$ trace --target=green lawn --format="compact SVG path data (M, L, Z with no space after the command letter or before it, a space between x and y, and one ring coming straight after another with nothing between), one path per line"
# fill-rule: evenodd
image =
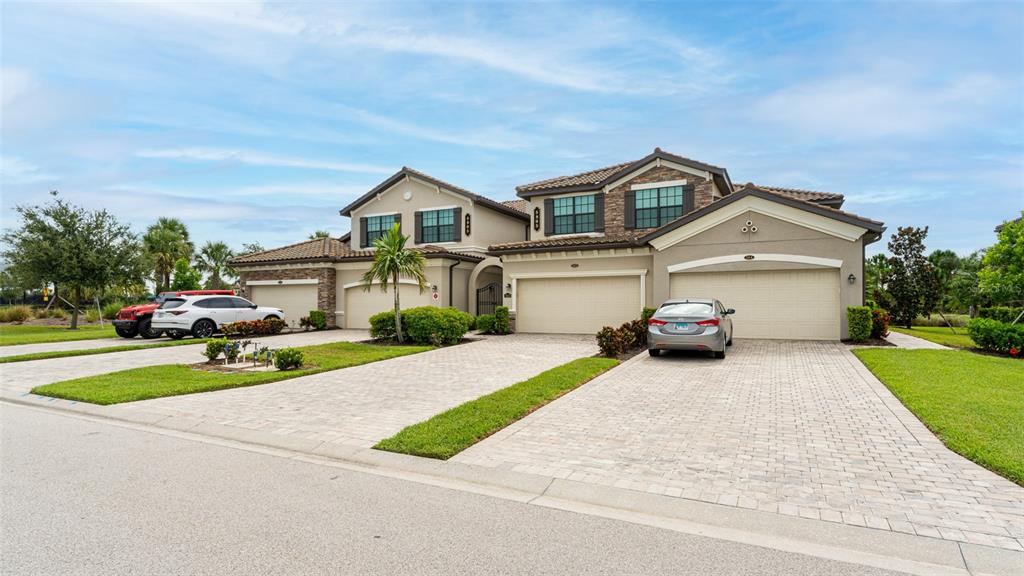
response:
M305 355L306 369L238 374L212 372L195 369L183 364L146 367L64 381L36 387L31 393L104 405L268 383L377 361L430 350L428 346L385 346L340 342L299 348ZM197 360L203 359L197 350Z
M189 338L176 341L166 341L150 344L120 345L89 349L71 350L62 350L34 353L0 357L0 364L7 363L46 359L79 356L144 349L206 343L207 339L199 339Z
M541 373L535 377L473 400L439 414L423 422L407 427L394 436L379 442L374 448L394 452L441 459L447 459L566 393L572 390L618 364L618 360L603 358L581 358Z
M947 326L940 327L930 326L916 326L910 329L899 327L890 326L890 330L914 336L947 346L961 348L976 348L977 346L969 336L965 327L956 329L956 334Z
M861 360L901 401L911 411L951 449L973 461L1019 484L1024 485L1024 361L953 350L915 350L875 348L853 350Z
M80 326L77 330L71 330L65 327L59 326L11 325L0 325L0 346L83 340L105 338L113 338L117 336L112 325L107 323L101 327L97 325Z

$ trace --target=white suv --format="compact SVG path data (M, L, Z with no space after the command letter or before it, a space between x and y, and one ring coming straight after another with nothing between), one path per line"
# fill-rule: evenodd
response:
M263 320L272 318L284 320L284 313L280 308L261 307L243 298L235 296L205 295L169 298L155 311L152 320L152 329L169 332L172 338L179 338L190 332L195 338L209 338L224 324L239 321Z

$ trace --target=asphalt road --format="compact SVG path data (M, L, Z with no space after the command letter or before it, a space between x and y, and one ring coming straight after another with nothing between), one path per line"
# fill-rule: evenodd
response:
M270 455L14 405L0 402L0 571L5 576L28 574L146 574L276 574L653 574L876 575L896 573L597 517L556 510Z

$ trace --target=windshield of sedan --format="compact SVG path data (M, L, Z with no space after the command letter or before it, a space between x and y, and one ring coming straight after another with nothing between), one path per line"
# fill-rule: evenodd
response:
M713 315L713 308L710 303L696 302L686 302L684 303L679 303L665 304L657 311L657 315L678 316L704 316Z

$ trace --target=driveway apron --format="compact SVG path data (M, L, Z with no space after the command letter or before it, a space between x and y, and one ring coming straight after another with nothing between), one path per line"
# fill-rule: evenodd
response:
M946 449L841 343L738 340L724 361L691 355L654 358L639 356L454 457L458 462L564 478L737 507L1018 550L1024 545L1024 489Z

